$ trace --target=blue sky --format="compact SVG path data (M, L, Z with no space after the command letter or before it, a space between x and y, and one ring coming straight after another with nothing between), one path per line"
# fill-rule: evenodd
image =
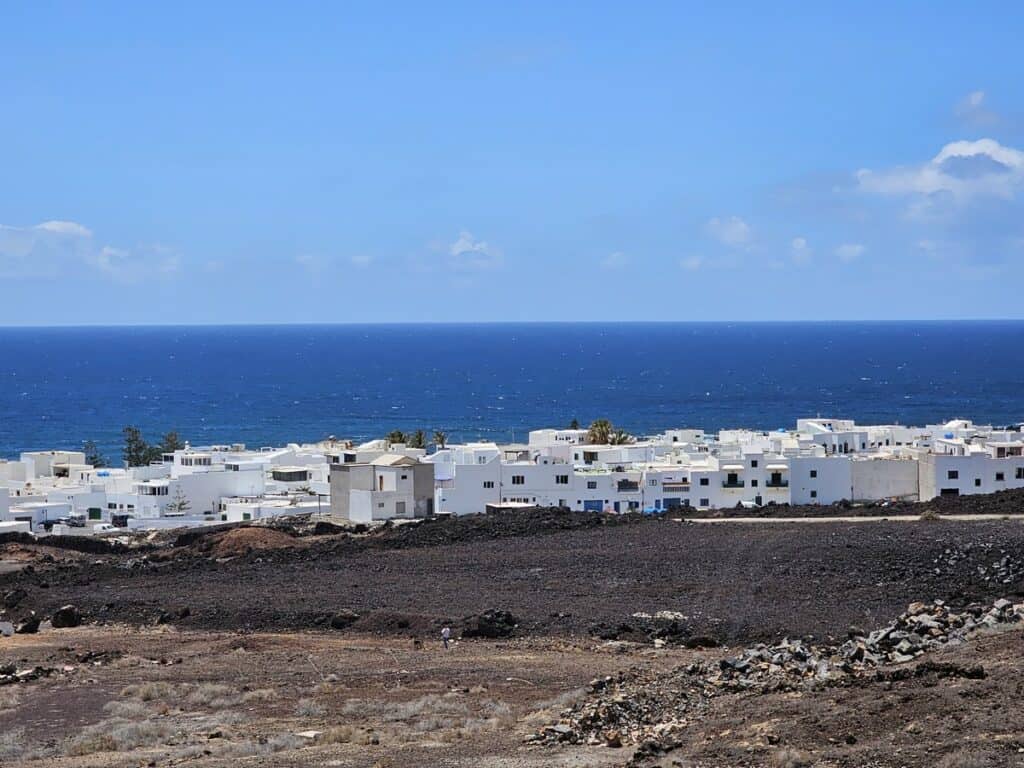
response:
M1019 47L1024 7L1016 3L845 3L809 10L799 3L643 4L319 3L37 3L5 7L0 33L0 272L2 324L575 320L729 320L1024 317L1024 88Z

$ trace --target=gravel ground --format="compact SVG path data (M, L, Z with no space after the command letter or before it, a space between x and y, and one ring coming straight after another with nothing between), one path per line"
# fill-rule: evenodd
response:
M458 628L464 620L491 608L511 612L518 620L518 635L631 637L634 613L679 612L680 634L707 635L725 644L785 635L842 635L848 626L880 624L915 600L945 599L955 604L1024 593L1024 525L1018 521L785 524L710 526L665 520L649 520L549 532L542 535L484 536L477 531L466 541L433 545L405 542L400 549L344 536L285 538L284 544L225 559L201 551L200 542L142 559L136 555L76 556L0 577L0 592L17 587L28 593L11 616L33 609L44 617L66 602L77 605L89 620L151 624L164 612L189 608L189 616L174 620L183 627L208 629L273 630L322 628L334 612L348 609L360 615L351 630L389 634L431 636L446 622ZM402 535L447 540L445 522Z

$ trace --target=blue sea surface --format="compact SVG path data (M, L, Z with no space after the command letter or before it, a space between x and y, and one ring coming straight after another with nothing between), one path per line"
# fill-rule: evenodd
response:
M111 460L118 460L123 425L137 424L152 441L172 428L194 444L243 442L252 447L336 436L360 440L380 436L393 429L444 429L451 439L525 440L528 429L605 417L637 435L685 425L710 430L742 426L765 429L792 427L799 416L851 417L865 423L927 423L959 416L997 425L1024 421L1024 321L899 323L688 323L272 326L17 328L0 329L0 456L16 456L21 450L80 447L84 440L95 440Z

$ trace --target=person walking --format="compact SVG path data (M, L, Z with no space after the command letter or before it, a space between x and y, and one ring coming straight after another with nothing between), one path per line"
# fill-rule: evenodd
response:
M444 649L447 650L449 649L449 642L451 634L451 630L447 625L442 629L441 633Z

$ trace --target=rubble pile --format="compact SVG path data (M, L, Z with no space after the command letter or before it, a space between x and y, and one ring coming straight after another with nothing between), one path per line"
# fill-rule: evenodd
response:
M39 679L45 677L49 677L61 671L53 667L46 667L38 666L22 669L18 669L14 664L4 663L0 663L0 686L23 683Z
M704 680L704 665L692 664L664 675L635 670L591 681L587 698L562 712L560 721L526 737L528 743L573 743L604 744L617 748L625 743L638 743L652 736L668 732L698 718L706 707L708 700L714 693Z
M819 645L787 639L774 646L759 644L746 649L741 655L721 660L718 674L711 679L714 685L732 690L742 690L769 685L774 691L796 687L807 680L827 680L884 665L908 663L926 652L947 645L963 642L970 633L980 628L1020 621L1024 615L1024 604L1016 604L1001 598L991 606L973 605L959 613L951 612L942 600L930 604L915 602L894 621L882 628L866 634L852 627L849 639L841 645Z
M938 648L961 643L978 630L1019 622L1024 618L1024 603L1015 604L1002 598L991 605L971 605L960 612L951 611L943 601L912 603L907 610L886 626L868 633L852 627L846 642L821 644L788 638L775 645L758 644L744 649L739 655L722 659L716 667L702 663L689 664L665 674L635 671L593 681L586 699L561 712L559 722L526 737L532 743L644 744L651 740L664 744L674 730L699 716L711 698L720 694L747 691L761 693L788 691L834 683L849 676L873 673L880 667L904 664ZM983 669L955 670L958 676L977 677L985 675ZM928 662L922 663L928 673L954 674Z

